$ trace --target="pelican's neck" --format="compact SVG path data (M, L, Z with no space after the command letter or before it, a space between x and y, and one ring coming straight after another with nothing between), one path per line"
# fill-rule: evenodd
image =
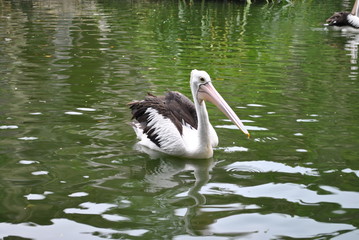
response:
M194 96L194 99L195 105L198 121L198 133L199 149L203 149L203 150L207 149L211 151L213 151L210 139L210 124L208 114L205 103L205 100L200 103L198 102L197 97Z

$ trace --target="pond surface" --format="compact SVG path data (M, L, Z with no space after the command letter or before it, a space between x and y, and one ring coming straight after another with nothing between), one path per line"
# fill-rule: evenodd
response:
M354 1L321 0L317 1L268 1L253 1L252 5L241 1L50 1L0 1L0 239L219 239L359 239L359 96L358 55L359 35L325 29L321 24L335 11L350 9ZM221 140L211 160L180 159L164 156L151 156L137 150L135 134L129 124L131 116L126 103L141 99L149 92L159 95L169 90L176 90L190 96L189 75L192 69L204 69L212 76L213 84L241 118L252 135L249 139L225 118L213 105L207 104L211 121Z

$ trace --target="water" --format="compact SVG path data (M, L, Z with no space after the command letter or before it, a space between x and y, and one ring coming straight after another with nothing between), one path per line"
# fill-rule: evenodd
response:
M6 239L262 239L355 239L359 237L358 185L359 171L358 157L359 129L358 35L333 31L320 25L335 11L350 9L354 1L296 1L283 3L259 1L253 3L212 1L0 1L0 178L0 237ZM159 95L168 90L177 90L189 96L189 73L194 68L206 70L212 77L214 85L248 127L252 137L248 139L227 120L222 113L208 103L208 112L221 141L212 159L204 160L178 159L166 156L151 156L136 150L134 133L129 124L131 116L126 103L143 98L147 92Z

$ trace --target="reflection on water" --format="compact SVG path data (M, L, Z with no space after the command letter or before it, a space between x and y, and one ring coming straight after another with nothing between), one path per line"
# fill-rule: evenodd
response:
M125 235L131 237L141 237L148 231L139 229L137 230L128 230L120 231L112 230L108 228L99 228L62 218L58 218L56 219L52 219L50 225L22 224L3 224L2 227L3 230L1 234L4 236L13 236L20 233L28 238L37 239L54 239L58 238L71 239L79 239L77 238L92 239L115 238L118 235Z
M351 8L353 1L344 1L343 5L334 1L255 1L250 2L194 1L72 1L0 1L0 147L0 238L10 238L55 239L136 239L275 239L279 238L334 239L357 239L359 235L357 210L359 166L358 161L359 130L358 125L358 34L333 31L322 26L326 16L339 9ZM208 71L220 92L250 129L252 138L244 139L236 127L224 120L222 114L209 105L209 114L220 140L213 159L201 160L176 159L138 149L135 136L130 126L130 113L126 103L141 98L148 92L159 95L168 90L180 91L190 97L189 72L194 68Z
M244 237L253 237L257 239L274 239L281 235L283 235L295 238L310 238L314 236L318 236L323 233L329 233L334 234L342 231L355 229L353 226L344 224L325 224L305 218L283 214L269 214L263 215L256 213L251 214L247 214L235 215L220 219L216 223L211 226L211 231L216 234L223 234L231 231L231 235L240 235ZM291 235L295 232L295 236Z
M207 184L210 179L210 173L214 165L213 159L201 160L195 160L173 159L174 160L163 159L158 166L145 175L144 181L150 184L151 191L169 188L174 188L180 184L176 181L174 181L176 176L182 173L189 172L193 173L194 179L190 179L191 186L184 192L179 193L174 196L176 202L181 202L185 201L189 198L193 200L192 202L188 202L189 205L185 208L178 209L175 211L175 215L183 217L186 232L191 235L196 233L196 228L192 225L196 223L196 217L198 217L198 213L206 203L206 199L204 195L200 193L201 188Z
M305 167L298 166L294 167L288 166L282 163L266 161L251 161L249 162L243 161L239 162L235 162L227 166L226 169L231 172L236 171L244 171L267 172L271 172L276 171L274 172L289 173L298 173L308 175L318 175L317 171L313 169Z
M351 63L350 69L351 71L349 76L347 76L353 80L356 80L358 75L358 61L357 63L358 55L359 35L357 34L352 34L348 35L347 33L343 33L343 37L344 36L348 38L348 40L345 46L345 50L349 51L350 53L350 65Z

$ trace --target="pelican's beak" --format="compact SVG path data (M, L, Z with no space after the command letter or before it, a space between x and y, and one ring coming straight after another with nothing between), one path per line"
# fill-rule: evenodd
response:
M241 121L232 109L217 91L211 83L212 82L210 82L200 85L197 94L198 101L201 102L201 100L205 100L209 101L217 106L234 124L245 134L249 137L250 135L249 133Z
M359 17L358 15L359 13L359 7L358 0L356 0L354 4L353 8L351 12L352 15Z

